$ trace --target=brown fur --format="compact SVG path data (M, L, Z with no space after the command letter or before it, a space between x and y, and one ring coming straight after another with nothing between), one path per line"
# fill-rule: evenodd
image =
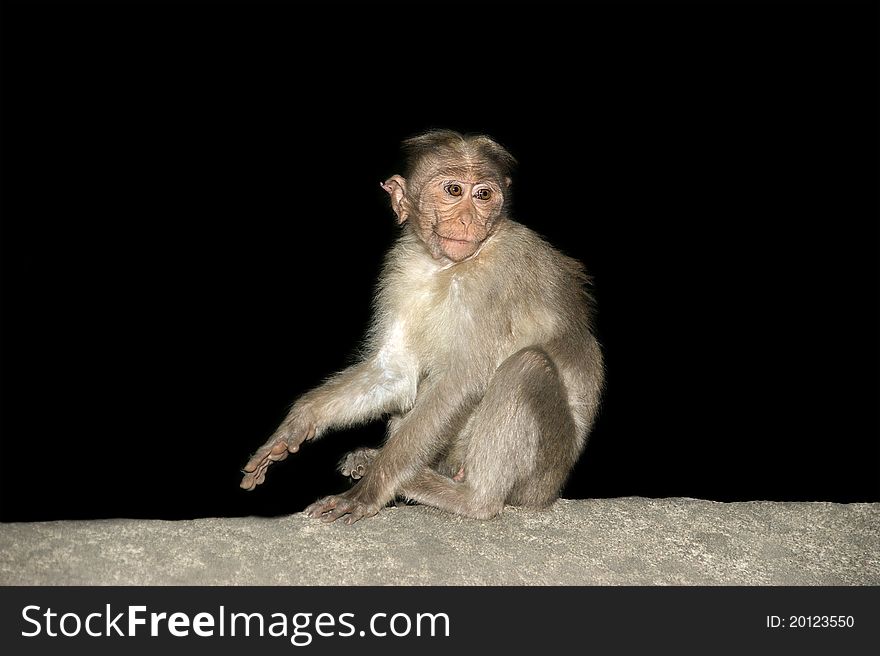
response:
M407 177L394 176L383 184L404 230L387 258L376 299L375 314L364 359L300 398L278 430L246 465L242 486L249 490L263 481L268 466L328 430L390 415L388 438L382 449L351 453L341 468L360 479L347 493L324 498L305 510L310 516L330 521L346 515L348 523L373 514L398 495L468 517L487 518L498 514L506 503L540 508L554 501L582 450L596 414L603 382L603 358L592 330L592 303L586 288L588 280L580 263L559 253L529 229L507 217L507 191L513 158L488 136L465 137L450 131L431 132L404 143L410 158Z

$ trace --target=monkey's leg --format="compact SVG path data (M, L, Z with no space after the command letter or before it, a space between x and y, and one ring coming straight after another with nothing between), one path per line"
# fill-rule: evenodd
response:
M321 498L303 511L310 517L330 523L346 515L345 522L350 524L375 514L396 497L405 481L413 477L422 467L434 462L446 445L448 426L459 423L461 410L473 408L465 386L453 375L430 380L419 387L419 393L412 408L396 419L389 421L389 437L373 459L362 477L346 492Z
M368 448L359 448L345 455L340 462L337 469L345 476L349 476L354 479L360 479L364 474L371 461L375 458L379 451L378 449Z
M370 464L379 452L379 449L363 447L355 450L345 455L338 465L338 469L342 475L347 476L354 480L358 480L364 476ZM394 505L398 507L406 504L403 501L395 498Z
M496 372L468 427L467 443L462 480L460 474L450 479L428 468L424 468L403 486L402 493L408 499L468 517L486 519L499 514L507 502L536 507L546 506L556 498L578 454L576 428L563 383L553 360L539 347L520 350L503 363Z

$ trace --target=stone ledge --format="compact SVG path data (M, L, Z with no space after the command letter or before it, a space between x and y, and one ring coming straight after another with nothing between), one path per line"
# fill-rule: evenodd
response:
M787 503L767 502L721 503L688 499L623 498L590 500L560 500L546 512L507 508L500 518L490 521L464 520L421 506L391 508L349 527L339 522L325 525L300 515L275 518L210 518L187 521L168 521L123 519L0 524L0 585L720 585L880 585L880 504Z

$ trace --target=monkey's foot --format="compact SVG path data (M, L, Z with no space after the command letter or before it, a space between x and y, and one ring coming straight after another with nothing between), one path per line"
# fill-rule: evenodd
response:
M360 479L365 473L368 466L378 453L379 449L365 448L359 448L345 455L340 462L337 469L345 476L349 476L354 479Z
M304 512L308 517L321 520L328 523L345 516L345 523L350 525L363 518L377 514L379 508L370 506L342 495L332 495L323 498L307 507Z
M249 491L264 482L267 469L274 462L284 460L291 453L297 452L302 442L313 439L316 432L316 427L312 424L304 428L297 427L294 431L293 426L285 426L256 451L242 470L243 476L240 487Z

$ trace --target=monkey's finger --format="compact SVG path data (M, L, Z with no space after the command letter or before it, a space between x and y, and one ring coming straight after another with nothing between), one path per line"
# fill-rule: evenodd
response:
M286 449L280 453L272 453L268 456L268 460L272 462L276 462L281 461L287 458L289 453Z
M310 426L305 434L299 437L289 437L287 443L287 451L290 453L296 453L303 442L312 440L316 434L316 427Z
M273 440L259 448L252 456L243 469L247 472L253 472L271 456L287 452L287 448L286 443L282 440Z
M270 454L277 454L284 453L287 448L286 444L284 440L279 440L272 444L269 450Z
M241 488L249 491L254 489L258 485L263 483L265 479L265 473L271 461L266 458L253 472L248 472L245 470L244 475L240 484Z
M259 452L250 458L243 468L244 473L253 473L267 461L267 456L259 454Z
M243 471L249 473L253 472L263 463L266 458L266 456L259 451L255 453L245 465Z
M265 474L268 468L273 462L267 458L254 473L254 475L258 482L258 484L264 481Z

